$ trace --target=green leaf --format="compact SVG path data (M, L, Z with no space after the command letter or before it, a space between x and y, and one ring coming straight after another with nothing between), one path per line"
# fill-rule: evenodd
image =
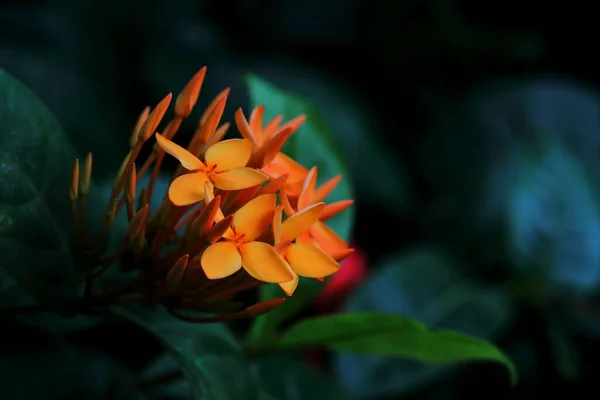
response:
M498 338L510 327L514 319L514 308L509 296L502 288L482 285L464 276L460 271L456 262L435 249L421 248L392 255L374 267L375 273L349 298L345 312L373 312L388 313L415 319L432 328L464 332L477 338L491 340ZM366 397L395 396L416 390L459 371L455 365L430 364L419 361L382 356L350 354L334 354L334 366L339 380L353 392Z
M348 395L339 388L333 377L329 377L315 369L295 358L290 356L270 356L262 359L255 364L255 372L258 378L262 390L273 397L282 400L308 399L315 400L341 400L348 399Z
M80 350L57 338L44 332L13 324L9 326L2 324L3 340L0 344L0 386L2 390L2 398L11 399L46 399L50 400L79 399L100 400L104 399L133 400L141 398L133 374L125 367L103 354Z
M179 379L163 383L145 392L147 399L163 399L168 398L174 400L178 399L187 400L192 396L191 388L187 380L183 377ZM174 358L166 353L155 358L150 364L146 366L140 374L141 380L148 379L152 377L168 375L180 369Z
M580 368L581 366L580 354L572 335L560 321L554 316L550 316L547 322L547 328L550 345L556 369L561 377L566 381L572 382L578 380L581 374Z
M5 270L37 298L52 299L58 296L74 296L77 292L77 275L71 251L71 226L67 193L70 170L76 154L55 118L35 95L5 71L0 70L0 253L2 257L0 265Z
M129 308L119 307L112 310L115 314L138 325L156 337L175 360L188 380L190 387L195 399L212 400L236 400L242 398L250 400L259 398L258 389L251 373L249 366L245 363L240 346L223 324L196 324L183 322L171 316L161 309L157 309L152 311L138 308Z
M292 349L306 347L321 347L342 352L387 355L434 363L452 363L478 360L499 362L508 369L513 385L517 380L517 371L510 359L491 343L460 332L445 330L431 330L422 323L407 317L392 314L364 312L366 313L346 313L308 319L299 322L284 332L272 347L283 349Z
M346 167L339 153L333 137L318 111L312 104L269 83L255 76L250 76L247 80L253 107L265 103L265 121L281 114L287 120L303 114L307 116L307 120L288 141L283 151L308 169L314 166L318 166L318 185L338 174L343 174L344 178L328 198L327 202L343 200L352 198L352 189ZM298 288L292 297L288 298L284 304L276 309L258 318L253 325L250 334L250 340L256 340L265 335L273 334L281 323L295 315L315 298L323 287L322 283L312 279L301 279ZM354 215L352 207L327 222L329 226L345 240L350 239ZM283 296L283 291L276 285L264 285L261 289L261 298L265 300Z

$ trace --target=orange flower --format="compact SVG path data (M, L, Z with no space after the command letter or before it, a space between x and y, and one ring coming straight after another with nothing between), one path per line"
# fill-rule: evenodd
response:
M239 190L258 185L268 179L265 174L255 169L246 167L251 155L252 143L246 139L232 139L215 143L206 150L204 163L187 150L157 133L156 138L159 145L168 153L178 159L183 168L193 172L178 177L172 182L169 188L169 198L176 206L184 206L199 202L204 199L204 184L208 182L221 190Z
M283 256L285 260L290 266L294 273L293 279L278 284L288 296L292 295L298 284L299 276L311 278L322 278L332 274L339 270L340 266L332 257L316 245L309 243L293 242L316 223L325 207L325 203L316 203L295 214L282 222L283 211L282 207L278 207L273 218L273 233L275 245Z
M303 183L307 175L308 170L291 158L280 152L274 158L270 163L262 167L261 170L271 178L274 179L278 178L286 174L288 175L286 183L284 186L287 196L297 197L301 191Z
M233 221L231 227L225 234L223 240L210 245L203 253L201 259L201 265L208 279L220 279L232 275L243 267L251 276L260 281L275 283L287 282L293 279L293 273L289 266L273 247L267 243L254 241L266 231L272 221L276 206L276 194L266 194L255 197L233 214Z
M349 207L353 204L354 200L342 200L326 205L321 213L318 221L311 225L309 229L298 237L298 243L309 243L316 244L336 260L339 261L351 254L353 251L345 241L333 230L323 222ZM286 193L282 191L281 196L286 214L291 217L315 204L323 201L335 188L341 179L340 175L334 177L316 189L317 171L317 167L313 167L308 173L304 181L295 206L291 202Z
M252 153L250 165L260 169L272 178L278 178L285 174L289 174L286 189L291 196L297 196L308 170L292 159L280 152L286 142L307 118L303 114L280 126L283 116L278 116L263 126L264 106L260 105L253 110L248 121L240 108L235 114L235 121L241 136L252 141Z

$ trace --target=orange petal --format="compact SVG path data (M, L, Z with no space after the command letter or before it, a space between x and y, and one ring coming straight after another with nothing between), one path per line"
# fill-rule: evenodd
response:
M324 210L320 217L321 221L325 221L340 213L348 208L354 204L354 200L341 200L343 201L338 201L327 205Z
M196 203L205 199L204 188L204 184L208 181L208 176L203 172L198 171L180 176L171 183L168 193L169 198L174 205L179 206L184 206Z
M242 137L246 139L250 139L254 145L258 146L259 142L257 137L253 131L245 117L243 112L241 108L240 108L235 112L234 117L235 123Z
M287 194L286 190L282 190L284 191L280 191L280 200L282 204L284 210L287 216L290 217L294 215L296 213L292 206Z
M284 291L287 296L292 296L297 287L299 282L299 278L297 274L294 274L294 279L290 281L281 283L279 283L279 285L283 291Z
M159 145L163 150L177 159L185 169L190 170L197 170L205 168L204 164L196 157L184 148L165 138L161 134L156 133L156 138Z
M280 241L293 240L306 231L319 220L321 213L325 207L325 203L318 203L304 209L285 220L282 224Z
M243 241L249 242L257 238L271 225L276 207L276 195L272 194L268 194L255 197L234 213L234 217L233 224L236 234L240 235L244 234Z
M316 184L317 174L317 167L312 167L309 171L304 181L303 186L298 198L298 210L300 210L312 204L313 204L314 192Z
M242 258L235 245L235 244L229 241L225 241L212 244L203 252L201 259L201 265L206 275L210 279L221 279L230 276L239 270L242 265Z
M331 257L339 263L340 262L353 253L354 253L355 250L351 248L346 248L348 249L344 249L334 250L328 253Z
M278 206L275 211L273 219L272 226L274 240L274 244L277 245L281 242L282 224L283 211L283 207L282 206Z
M265 172L274 177L277 177L285 173L289 173L289 182L303 181L309 171L291 158L280 152L275 157L270 164L262 168Z
M286 249L285 255L292 268L298 275L311 278L321 278L332 274L339 270L340 266L335 260L322 250L315 246L310 244L299 244L297 243L290 246Z
M217 165L217 172L226 171L237 168L245 167L249 160L252 153L252 142L247 139L231 139L216 143L208 148L205 153L205 161L208 166Z
M241 168L237 168L214 174L214 182L216 187L220 189L229 191L246 189L247 188L261 184L268 179L268 176L261 172L252 168L245 167Z
M268 140L277 130L279 125L283 120L283 115L279 115L265 125L262 131L263 135L263 140Z
M313 201L317 202L322 201L334 190L342 179L342 175L337 175L327 181L318 187L314 192Z
M251 113L249 119L249 125L251 129L257 138L257 142L260 146L263 142L262 127L262 123L264 112L264 105L258 105Z
M325 251L328 253L338 250L345 249L349 248L349 245L334 231L330 228L324 223L319 221L310 227L309 232L312 237L319 245Z
M245 270L254 278L261 281L273 283L281 283L293 280L294 274L287 262L279 255L273 247L266 243L262 242L248 242L239 247L242 255L242 264Z
M263 165L269 164L277 155L294 132L293 128L288 127L283 129L279 131L266 142L262 145L263 159Z

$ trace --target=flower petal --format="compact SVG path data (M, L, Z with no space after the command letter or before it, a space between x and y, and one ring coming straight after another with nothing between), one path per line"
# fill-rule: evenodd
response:
M330 254L334 251L345 249L349 249L349 245L334 231L330 228L324 223L319 221L310 227L309 232L312 237L319 245L326 252Z
M294 274L294 279L290 281L281 283L279 283L279 285L283 291L284 291L287 296L292 296L297 287L299 282L299 278L297 274Z
M285 256L292 268L298 275L311 278L321 278L332 274L339 270L340 266L335 260L322 250L315 246L310 244L300 244L296 243L291 245L286 249Z
M185 169L190 170L194 170L205 169L205 165L196 157L191 153L182 147L169 140L165 138L160 134L156 133L156 138L159 145L163 150L177 159Z
M264 172L274 177L278 177L285 173L289 174L288 182L292 182L303 181L307 174L308 170L291 158L280 152L275 157L267 166L263 167Z
M334 190L342 179L342 175L337 175L327 181L317 188L315 190L313 198L313 201L317 202L322 201Z
M217 165L217 172L227 171L232 169L244 167L246 166L252 153L252 144L251 140L245 139L229 139L214 144L207 149L205 153L205 161L208 166Z
M201 259L201 265L206 275L210 279L221 279L230 276L239 270L242 265L242 258L234 243L230 241L222 241L211 245L203 252Z
M278 206L275 211L273 219L272 226L274 242L275 245L278 245L281 241L282 226L283 208L282 206Z
M214 174L214 182L216 187L223 190L227 190L231 191L244 189L261 184L268 179L268 176L261 172L252 168L242 167L244 168L237 168Z
M248 242L252 241L261 235L272 223L276 206L276 194L267 194L255 197L234 213L233 226L237 235L244 235L243 241Z
M205 199L204 186L208 179L208 176L203 172L198 171L183 175L180 176L171 183L168 193L169 198L174 205L179 206L184 206L196 203Z
M317 175L317 168L316 166L310 169L304 181L303 186L300 192L298 199L298 204L297 209L300 210L309 206L314 203L313 199L314 197Z
M293 240L306 231L319 220L321 214L325 207L325 203L318 203L307 207L291 216L282 223L280 241Z
M287 262L276 251L273 247L266 243L262 242L248 242L239 247L242 255L242 264L245 270L254 278L261 281L273 283L279 283L288 282L294 279L294 274Z

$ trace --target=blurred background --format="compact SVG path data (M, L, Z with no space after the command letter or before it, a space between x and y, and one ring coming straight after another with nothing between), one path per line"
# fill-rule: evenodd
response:
M594 391L600 356L600 185L600 100L597 89L600 61L594 55L596 27L592 3L502 2L473 2L453 0L395 1L337 0L173 0L168 2L33 0L0 3L0 68L6 69L36 92L60 120L80 153L94 152L95 181L110 182L128 148L129 134L142 107L155 104L169 92L176 94L202 65L209 66L199 105L203 109L222 88L232 87L225 114L229 120L240 105L248 116L250 105L243 77L250 72L290 92L309 98L325 118L349 167L357 201L353 242L359 250L343 267L346 282L325 301L317 302L311 313L351 310L373 310L406 314L435 327L460 330L498 343L518 365L521 382L511 390L504 370L496 365L434 366L392 359L334 354L306 354L303 362L356 398L381 399L538 398L561 389L575 398ZM136 347L143 356L125 356L130 368L143 368L160 346L149 339L141 340L137 331L121 331L119 343L105 340L112 327L101 328L71 338L82 346L103 343L108 354ZM182 142L193 134L193 120L181 131Z

